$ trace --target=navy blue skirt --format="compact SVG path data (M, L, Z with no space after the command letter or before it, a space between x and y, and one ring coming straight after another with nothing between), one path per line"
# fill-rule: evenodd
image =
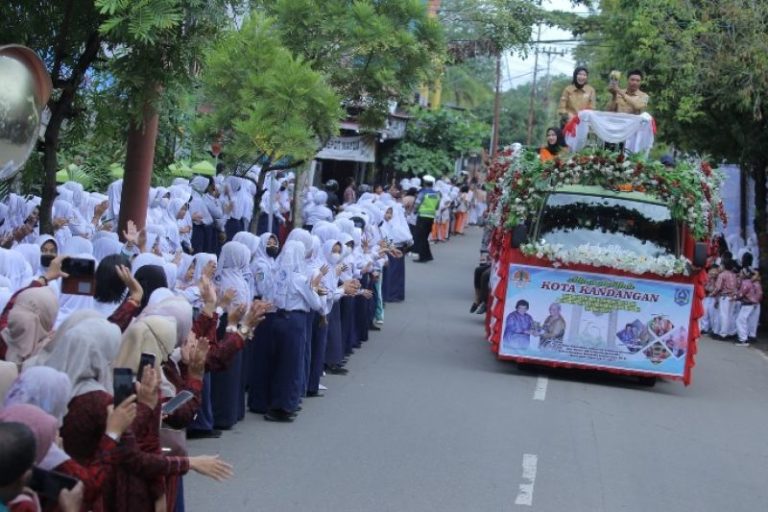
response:
M382 293L384 302L400 302L405 300L405 258L396 258L390 255L388 257L388 264L385 268L384 273L384 279L382 283Z
M333 307L328 317L328 328L326 345L325 350L325 364L332 366L340 364L344 357L344 340L342 336L341 301L334 303Z

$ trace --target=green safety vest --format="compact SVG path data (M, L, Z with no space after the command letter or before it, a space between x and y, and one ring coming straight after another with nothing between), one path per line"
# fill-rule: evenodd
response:
M423 217L430 218L434 218L440 202L441 197L439 193L433 191L425 194L421 203L418 210L417 215Z

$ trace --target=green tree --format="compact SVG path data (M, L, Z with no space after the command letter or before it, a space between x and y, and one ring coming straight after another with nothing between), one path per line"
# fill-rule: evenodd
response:
M283 44L296 55L304 58L315 70L326 74L331 85L338 93L348 107L359 112L359 120L364 127L374 129L381 127L386 119L390 101L402 101L410 98L418 86L435 78L442 65L443 39L440 24L428 16L425 2L418 0L259 0L254 2L263 11L276 19L275 28L279 31Z
M469 114L446 109L436 111L426 110L418 111L408 125L404 140L395 147L390 155L385 158L385 164L394 167L399 173L418 175L426 173L441 176L450 173L454 168L454 161L461 156L481 152L483 141L489 130L488 126L473 119Z
M256 163L263 167L258 182L260 190L267 170L285 166L283 162L290 161L289 166L299 166L300 162L311 158L337 130L342 115L339 98L322 73L315 71L303 57L293 55L282 43L274 26L274 21L255 11L239 29L228 32L207 53L202 78L204 102L209 113L202 115L197 130L208 141L220 135L224 149L226 162L243 173Z
M147 204L147 192L150 186L159 126L159 103L173 98L175 94L188 88L199 69L202 50L223 30L234 25L234 15L239 12L240 2L225 0L94 0L105 19L98 30L109 40L110 69L125 92L126 106L131 116L127 134L125 173L122 191L123 199L119 223L121 232L129 219L140 224L144 221Z

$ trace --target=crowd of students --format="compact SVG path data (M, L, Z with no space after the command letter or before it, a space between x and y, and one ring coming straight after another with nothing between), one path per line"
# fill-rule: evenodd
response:
M247 410L269 421L292 423L298 416L302 400L324 395L323 374L346 375L348 358L384 324L384 303L405 299L405 267L403 257L413 243L402 189L356 191L351 201L341 203L333 189L308 188L302 196L303 228L291 228L294 178L290 173L266 178L264 194L256 194L256 176L177 179L170 188L152 188L143 230L130 221L119 239L114 227L120 211L121 181L114 182L105 194L89 193L73 181L60 186L53 210L54 235L37 233L39 199L10 195L0 208L0 328L0 510L25 511L52 510L183 511L183 475L191 470L218 480L232 476L232 466L214 456L187 456L186 438L218 436L244 418ZM27 487L31 473L78 484L51 497ZM81 284L96 283L92 295L71 287L68 262L93 262L94 278L79 276ZM255 201L260 201L257 236L248 230ZM126 372L132 380L127 398L118 391Z
M704 305L705 315L699 320L701 332L710 334L713 338L721 340L734 340L737 346L746 347L756 340L763 294L760 275L756 268L756 260L753 253L757 252L756 239L743 246L732 243L737 251L738 261L733 255L726 240L719 236L716 241L718 245L718 260L713 262L708 272L708 278L705 286L706 294Z

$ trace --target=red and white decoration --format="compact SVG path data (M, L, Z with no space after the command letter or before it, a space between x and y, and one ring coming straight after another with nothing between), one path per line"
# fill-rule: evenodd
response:
M572 152L578 152L586 146L588 133L592 130L601 140L610 143L624 143L628 151L647 155L654 143L656 128L655 120L651 115L644 113L639 115L589 110L582 110L564 126L564 133L566 142Z

